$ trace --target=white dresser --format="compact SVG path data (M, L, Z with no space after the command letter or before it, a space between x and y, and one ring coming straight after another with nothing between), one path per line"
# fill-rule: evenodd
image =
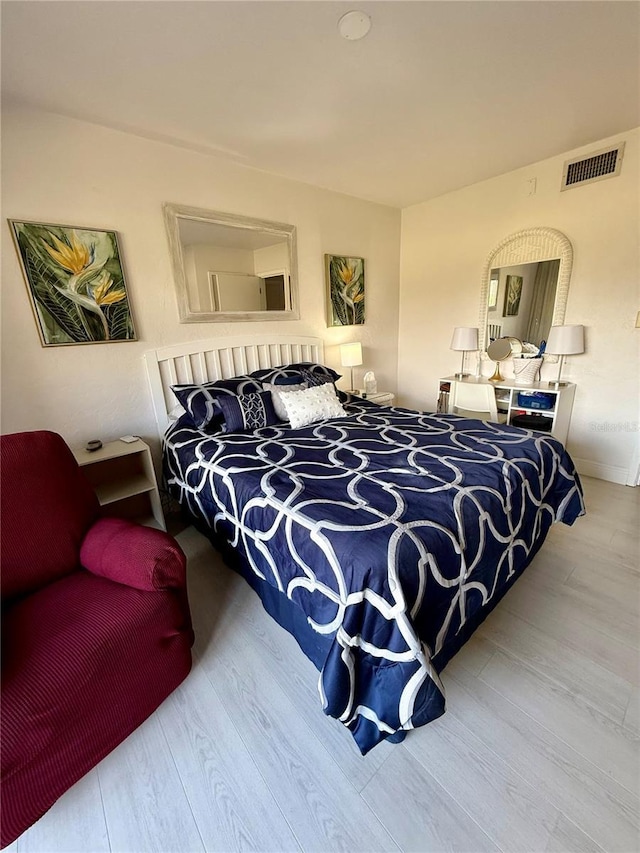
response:
M537 382L530 386L516 385L514 381L509 379L497 382L491 382L486 378L469 376L461 380L453 376L439 380L439 390L437 412L450 412L450 407L452 384L458 382L489 385L494 388L498 410L507 414L507 423L514 425L514 420L522 416L530 416L536 420L527 419L527 428L549 433L562 442L566 444L576 387L572 382L556 387L545 382ZM535 397L529 400L524 396L533 392L541 392L549 396L550 408L546 409L536 408Z

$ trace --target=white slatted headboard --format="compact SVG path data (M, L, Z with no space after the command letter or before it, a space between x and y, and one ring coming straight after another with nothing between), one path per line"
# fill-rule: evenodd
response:
M324 344L321 338L287 335L282 336L229 338L184 343L147 351L144 356L158 430L161 438L170 422L169 413L177 406L177 401L171 390L171 385L185 383L202 383L249 373L254 370L303 361L324 363Z

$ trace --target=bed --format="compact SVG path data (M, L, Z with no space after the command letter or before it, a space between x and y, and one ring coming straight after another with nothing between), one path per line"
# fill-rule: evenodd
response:
M289 631L320 672L319 690L324 712L347 725L363 755L383 740L401 741L409 730L438 718L445 711L445 691L438 675L525 569L555 522L571 524L585 512L580 484L570 457L556 438L511 427L447 414L433 415L351 398L345 404L346 415L294 429L282 422L251 431L210 435L196 428L188 415L168 417L175 404L170 385L215 380L297 362L324 363L321 340L290 337L267 344L237 340L166 348L145 355L156 416L163 439L165 477L171 492L194 523L256 590L268 612Z

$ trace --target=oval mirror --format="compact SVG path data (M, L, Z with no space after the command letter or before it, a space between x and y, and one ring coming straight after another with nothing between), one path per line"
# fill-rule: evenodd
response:
M487 354L490 360L495 361L501 361L510 357L512 353L512 348L510 339L506 338L501 338L491 342L487 350Z
M297 264L294 226L212 211L170 204L164 204L164 213L172 260L180 322L218 322L295 319L299 317L297 289Z

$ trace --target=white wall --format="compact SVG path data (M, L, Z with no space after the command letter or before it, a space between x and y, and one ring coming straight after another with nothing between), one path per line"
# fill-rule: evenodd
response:
M477 326L482 270L488 256L504 237L527 227L546 226L560 230L571 240L575 254L565 323L585 324L587 353L567 359L564 378L578 383L568 446L581 472L624 483L638 440L638 347L640 331L633 328L640 303L638 285L640 278L638 247L639 129L614 137L403 210L402 231L398 387L403 404L426 410L435 408L439 378L456 371L460 355L449 350L453 326ZM621 139L627 142L620 176L560 193L563 160L597 150ZM545 365L542 378L554 377L557 366ZM536 195L527 195L531 178L537 181Z
M74 446L96 437L107 440L129 432L153 438L155 427L142 356L145 350L184 341L244 334L295 333L320 336L325 339L327 363L339 369L338 344L355 339L363 342L365 363L361 370L374 369L381 388L394 390L397 371L397 341L400 211L306 185L207 156L79 121L30 110L6 110L2 124L3 217L117 230L139 339L138 342L42 348L6 221L2 225L2 432L48 428L59 432ZM161 205L166 201L289 223L297 227L301 320L216 324L179 324ZM326 326L324 268L325 252L366 257L367 323L361 327L331 329Z

